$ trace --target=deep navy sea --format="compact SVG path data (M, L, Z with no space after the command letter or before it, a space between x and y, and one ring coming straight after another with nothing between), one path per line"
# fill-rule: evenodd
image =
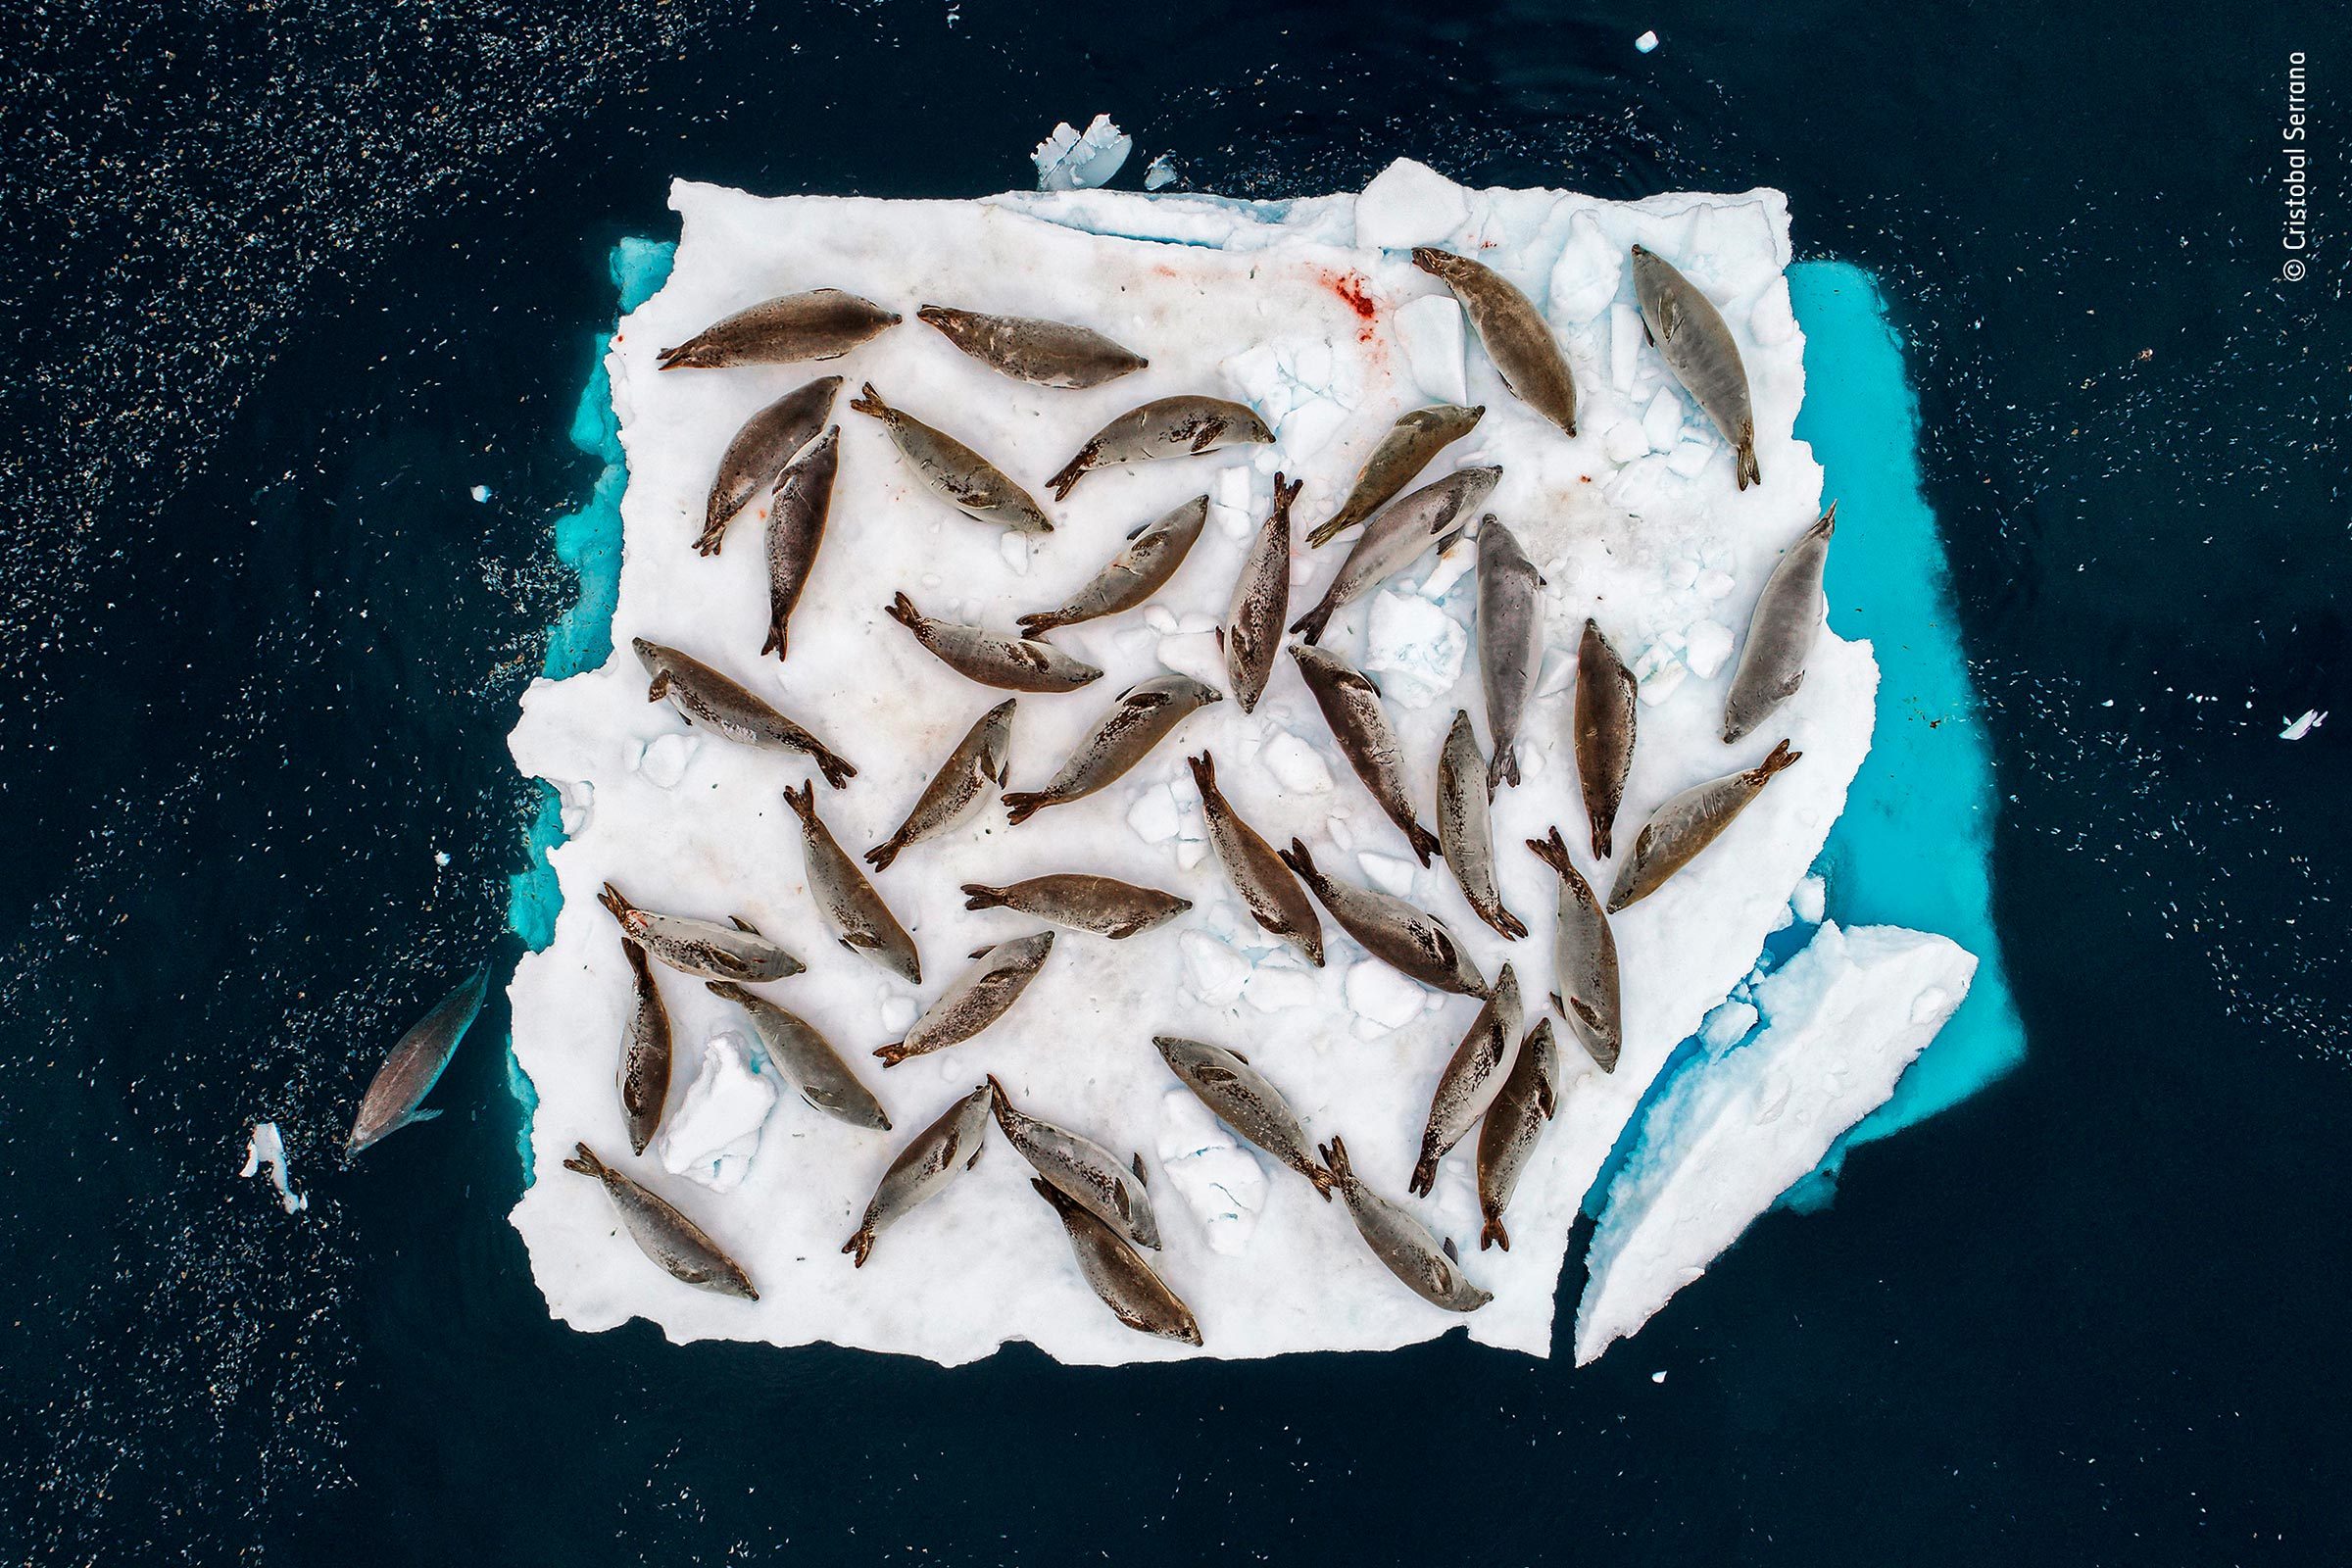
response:
M2334 1564L2352 1560L2352 842L2342 825L2352 753L2351 234L2352 24L2340 8L2092 3L1250 5L508 3L20 4L0 35L0 908L11 947L0 980L0 1557L11 1563L951 1563ZM1585 1371L1445 1340L1397 1353L1106 1370L1061 1368L1021 1345L960 1370L836 1349L667 1344L642 1323L588 1337L551 1323L507 1215L522 1185L499 991L436 1095L449 1114L344 1166L351 1105L392 1038L487 952L510 963L509 888L539 802L504 750L514 703L579 590L553 538L598 478L567 432L615 296L607 258L623 235L668 236L673 174L778 192L963 197L1030 183L1032 143L1101 110L1181 165L1186 188L1266 197L1354 188L1400 153L1474 184L1558 184L1613 196L1771 184L1789 193L1799 258L1849 263L1877 279L1918 401L1922 498L1941 537L1997 803L1990 888L2027 1054L1983 1093L1848 1157L1829 1207L1770 1215L1638 1337ZM2307 249L2285 249L2288 70L2306 64ZM304 1214L235 1173L258 1119L284 1127ZM2283 721L2314 708L2342 716L2289 743Z

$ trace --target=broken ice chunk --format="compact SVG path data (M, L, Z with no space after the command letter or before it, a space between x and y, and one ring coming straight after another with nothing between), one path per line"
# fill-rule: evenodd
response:
M1417 868L1414 862L1365 851L1356 858L1367 881L1380 890L1399 898L1410 898Z
M1444 293L1420 297L1395 309L1392 319L1411 376L1422 392L1436 401L1459 405L1468 403L1464 364L1464 330L1461 310L1452 295Z
M1539 698L1557 696L1570 688L1575 679L1577 660L1575 650L1562 646L1546 646L1535 694Z
M1164 784L1151 787L1140 794L1127 814L1129 828L1147 844L1160 844L1177 838L1182 827L1182 812L1169 787Z
M1634 41L1638 52L1644 54L1652 52L1659 47L1659 35L1653 30L1645 30ZM1652 1381L1663 1382L1666 1374L1659 1372Z
M1336 815L1327 820L1326 831L1335 846L1344 853L1351 851L1354 843L1352 832L1345 816Z
M779 1096L776 1078L761 1072L743 1035L723 1030L706 1042L696 1076L679 1104L667 1114L656 1152L664 1169L721 1194L739 1187L757 1151L761 1130Z
M1467 220L1469 209L1466 191L1449 179L1415 160L1399 158L1372 179L1354 204L1356 243L1364 247L1397 250L1438 243L1451 236Z
M1191 990L1203 1004L1221 1007L1238 1000L1252 971L1249 960L1224 943L1200 931L1182 932L1179 945Z
M1206 685L1222 690L1228 678L1221 649L1214 631L1164 635L1157 639L1157 659L1170 670L1187 675Z
M290 1187L288 1164L279 1129L270 1120L253 1125L245 1158L238 1175L249 1178L265 1170L277 1193L281 1208L288 1214L300 1212L308 1207L307 1198Z
M1662 640L1648 646L1636 660L1633 669L1639 684L1639 695L1643 704L1655 707L1672 695L1689 673L1675 652Z
M1699 574L1694 583L1697 592L1708 599L1720 599L1729 593L1736 585L1736 581L1729 573L1719 569L1709 568Z
M1199 1224L1211 1250L1223 1255L1239 1255L1246 1250L1262 1208L1268 1185L1264 1169L1255 1156L1188 1090L1176 1087L1163 1095L1155 1148L1161 1167Z
M1117 174L1132 151L1133 141L1104 115L1099 113L1082 134L1065 122L1058 123L1046 141L1040 143L1032 155L1039 173L1039 190L1062 191L1102 187Z
M1314 976L1302 970L1264 963L1257 967L1244 986L1243 999L1253 1008L1263 1013L1312 1005L1318 1000L1319 988Z
M903 1036L919 1014L914 999L901 995L886 997L877 1009L877 1016L883 1030L892 1038Z
M1154 157L1148 166L1143 178L1144 188L1149 191L1155 191L1175 182L1179 176L1177 169L1170 156L1164 153Z
M1749 330L1755 342L1762 346L1776 346L1789 340L1796 331L1788 287L1778 282L1766 287L1749 314Z
M470 490L471 499L478 504L485 504L490 500L493 494L491 487L483 484L475 484Z
M1700 1042L1712 1053L1721 1054L1746 1037L1758 1020L1757 1009L1747 1002L1733 1000L1721 1004L1706 1016L1699 1033Z
M1350 965L1346 982L1346 994L1350 1010L1378 1033L1396 1029L1418 1017L1423 1009L1424 989L1381 960L1368 958Z
M2309 710L2302 714L2288 721L2278 738L2289 741L2298 741L2322 725L2328 714L2325 710Z
M1627 464L1649 453L1649 442L1642 424L1634 420L1622 420L1610 427L1603 439L1603 453L1610 463L1620 465Z
M1556 325L1572 325L1588 321L1600 314L1619 293L1627 253L1604 234L1594 214L1581 211L1571 220L1566 240L1551 272L1549 292L1550 318Z
M1421 597L1433 602L1442 601L1460 578L1475 566L1476 551L1467 541L1457 541L1453 547L1440 554L1429 575L1418 587L1417 591Z
M1328 791L1332 784L1332 776L1324 759L1314 747L1299 737L1287 731L1278 731L1265 744L1261 759L1267 769L1288 792L1311 794Z
M1649 450L1662 453L1671 450L1679 440L1683 419L1680 394L1673 387L1662 387L1651 400L1642 419L1642 428Z
M1460 673L1467 647L1466 631L1441 609L1424 599L1384 590L1375 597L1370 613L1363 669L1380 677L1384 696L1406 710L1422 708L1452 687Z
M1789 905L1796 918L1810 924L1818 924L1823 920L1826 906L1826 882L1819 874L1809 874L1800 880L1790 898Z
M1205 858L1207 847L1204 841L1188 839L1178 841L1176 848L1176 861L1179 868L1188 871L1197 867Z
M1734 635L1730 629L1711 619L1700 619L1686 630L1683 661L1692 673L1702 679L1709 678L1722 667L1734 647Z
M1715 455L1715 449L1702 440L1682 440L1668 455L1667 464L1672 471L1685 478L1693 478L1703 471Z
M1634 306L1619 303L1611 306L1611 384L1620 393L1630 394L1634 388L1638 358L1642 342L1642 326L1638 311Z

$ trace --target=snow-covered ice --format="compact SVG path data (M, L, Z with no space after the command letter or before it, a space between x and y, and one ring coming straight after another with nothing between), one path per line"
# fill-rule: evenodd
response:
M537 1176L513 1214L553 1313L585 1330L647 1317L670 1337L837 1343L961 1363L1019 1338L1072 1363L1393 1347L1461 1328L1479 1342L1545 1354L1570 1223L1654 1073L1745 978L1822 847L1870 741L1877 671L1869 647L1824 633L1802 688L1762 731L1730 748L1717 738L1728 668L1688 662L1699 619L1742 628L1767 572L1821 505L1821 471L1790 430L1804 387L1801 334L1767 344L1743 327L1787 307L1788 212L1774 191L1614 202L1546 190L1470 190L1400 165L1366 193L1265 203L1088 189L924 203L672 188L683 230L669 282L622 321L607 361L627 468L623 562L606 664L527 691L511 748L526 774L582 788L593 808L548 858L564 899L549 946L523 958L513 986L514 1056L537 1098L528 1134ZM1252 923L1200 838L1185 755L1213 750L1226 795L1276 845L1299 837L1340 875L1408 850L1346 765L1288 658L1252 715L1229 701L1201 710L1115 787L1008 830L1000 807L908 851L873 881L921 949L924 984L910 987L836 947L805 890L798 829L779 794L811 773L802 760L687 734L627 652L641 634L704 657L818 731L860 769L847 789L817 791L824 821L853 854L886 837L972 720L1001 699L942 665L878 612L896 590L1000 628L1089 578L1133 527L1206 490L1215 516L1153 608L1053 634L1107 674L1077 694L1020 697L1010 751L1013 788L1035 787L1124 687L1172 666L1225 687L1215 634L1278 469L1305 478L1299 531L1325 515L1396 417L1431 399L1404 352L1397 316L1446 292L1397 247L1422 242L1477 252L1531 294L1590 313L1561 331L1585 409L1571 440L1513 399L1473 340L1464 355L1464 397L1489 409L1478 430L1435 465L1500 464L1492 507L1546 571L1547 678L1521 730L1526 783L1494 802L1501 893L1535 930L1511 945L1478 921L1442 870L1410 883L1489 973L1512 960L1531 999L1548 993L1553 875L1518 846L1557 823L1583 858L1568 716L1573 688L1556 662L1593 613L1627 653L1656 648L1621 824L1694 782L1753 763L1784 734L1804 754L1707 853L1616 921L1626 1033L1619 1070L1578 1079L1518 1187L1509 1253L1468 1250L1465 1271L1496 1298L1465 1319L1399 1288L1333 1206L1272 1164L1245 1256L1229 1255L1191 1200L1163 1202L1161 1271L1201 1321L1202 1352L1124 1330L1082 1284L1057 1222L1004 1147L896 1228L861 1271L837 1250L903 1142L991 1072L1025 1108L1153 1164L1175 1083L1149 1037L1179 1032L1239 1048L1285 1092L1314 1137L1343 1134L1365 1179L1400 1200L1436 1077L1479 1004L1429 992L1366 956L1326 921L1327 966L1303 969ZM827 1035L883 1102L896 1130L861 1132L785 1099L728 1193L629 1157L613 1076L632 991L615 928L594 896L607 878L646 906L757 923L810 965L766 991ZM919 492L880 426L843 408L831 531L792 624L790 663L757 657L768 611L759 517L740 518L716 560L693 552L717 457L744 417L787 390L836 371L954 432L1033 491L1104 420L1149 398L1190 392L1279 398L1281 444L1093 472L1012 565L998 535ZM813 286L843 286L906 314L925 301L1086 323L1150 356L1148 370L1084 392L1007 381L911 319L830 365L659 372L656 351L759 299ZM1171 891L1194 903L1175 922L1117 944L1068 930L1019 1004L981 1037L881 1072L870 1057L986 944L1037 929L1011 910L966 911L958 885L1083 869ZM1694 472L1656 453L1617 467L1603 442L1677 391L1641 337L1622 256L1642 242L1715 289L1749 368L1765 485L1739 492L1720 442ZM1410 790L1433 821L1437 755L1456 706L1483 716L1467 589L1417 595L1438 574L1428 558L1334 618L1324 642L1358 665L1384 659ZM598 1185L559 1168L576 1139L680 1203L760 1286L757 1304L697 1292L662 1274L617 1232ZM704 1063L683 1054L744 1020L695 981L660 973L682 1051L670 1114L678 1116ZM1415 1212L1436 1232L1474 1245L1479 1222L1465 1150ZM1346 550L1297 553L1293 606L1318 595ZM1712 568L1731 585L1709 600L1694 585ZM1677 452L1706 432L1685 410ZM1385 613L1413 635L1367 635Z
M1580 1365L1597 1357L1612 1341L1633 1334L1678 1291L1691 1282L1788 1188L1813 1171L1839 1136L1889 1098L1899 1077L1965 997L1978 960L1945 938L1889 927L1841 928L1823 923L1808 946L1755 987L1753 1007L1736 1002L1719 1010L1731 1026L1762 1020L1760 1030L1708 1027L1704 1056L1682 1068L1646 1113L1633 1151L1612 1183L1588 1254L1588 1282L1576 1323L1575 1355Z
M250 1135L244 1161L238 1172L239 1177L250 1178L265 1171L277 1192L281 1208L290 1215L308 1208L308 1198L291 1187L286 1155L279 1129L272 1120L256 1123Z

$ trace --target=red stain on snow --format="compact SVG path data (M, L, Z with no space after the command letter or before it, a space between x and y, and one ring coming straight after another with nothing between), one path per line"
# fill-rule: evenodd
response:
M1343 274L1328 272L1322 274L1322 281L1337 294L1365 324L1359 331L1359 341L1372 342L1375 336L1371 324L1377 317L1377 307L1369 294L1366 279L1360 274L1352 271Z

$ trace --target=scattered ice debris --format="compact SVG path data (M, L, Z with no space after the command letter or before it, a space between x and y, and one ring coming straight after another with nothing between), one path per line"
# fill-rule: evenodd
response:
M435 865L440 868L447 868L451 863L451 858L447 851L436 850L433 855Z
M1443 242L1463 225L1469 215L1468 195L1463 188L1425 165L1410 159L1398 159L1369 182L1354 204L1356 244L1365 247L1398 251Z
M696 1075L681 1101L665 1116L656 1152L664 1169L718 1193L731 1192L742 1183L760 1144L761 1129L779 1098L778 1079L762 1070L743 1035L723 1030L706 1042Z
M1762 1030L1735 1038L1709 1027L1706 1054L1689 1062L1662 1088L1636 1129L1631 1152L1611 1184L1591 1244L1588 1284L1575 1324L1575 1357L1580 1365L1594 1359L1612 1341L1632 1334L1705 1268L1786 1191L1814 1169L1842 1133L1888 1099L1902 1073L1967 994L1978 960L1946 938L1888 927L1841 928L1825 922L1807 947L1753 989Z
M1289 731L1278 731L1268 739L1259 759L1280 785L1288 792L1309 794L1327 792L1332 787L1332 774L1322 756L1312 745Z
M1635 41L1635 46L1638 52L1647 54L1656 50L1660 43L1659 35L1653 30L1645 30ZM1664 1373L1657 1374L1656 1381L1663 1381Z
M645 744L637 760L637 770L649 782L662 789L671 789L680 782L699 744L695 736L672 732L657 736Z
M2297 741L2323 725L2328 714L2324 710L2311 710L2288 721L2279 738L2288 741Z
M1437 293L1412 300L1396 308L1391 318L1409 371L1421 391L1435 401L1459 405L1468 403L1464 364L1464 324L1460 307L1450 293Z
M1174 1088L1163 1095L1155 1149L1161 1167L1200 1227L1211 1250L1223 1255L1239 1255L1246 1251L1266 1200L1267 1174L1257 1158L1186 1088Z
M1790 897L1790 907L1798 919L1809 924L1818 924L1824 919L1826 908L1826 882L1820 874L1808 874L1797 885Z
M251 1132L244 1161L238 1173L240 1177L249 1178L266 1169L278 1195L281 1207L289 1215L308 1209L308 1198L290 1187L287 1158L279 1130L273 1120L256 1123Z
M1406 709L1422 709L1453 686L1461 671L1468 644L1465 629L1443 610L1421 597L1383 590L1375 597L1370 612L1363 669L1377 677L1387 701Z
M1711 678L1726 662L1734 647L1734 635L1731 630L1713 619L1700 619L1686 630L1683 661L1691 673L1702 679Z
M1149 191L1157 191L1175 182L1179 176L1177 166L1168 154L1162 153L1154 157L1148 166L1143 178L1144 188Z
M1296 465L1315 455L1332 440L1363 398L1363 380L1354 356L1337 356L1330 341L1318 337L1263 342L1226 361L1221 368L1249 404L1272 426L1285 459Z
M485 504L490 501L494 493L489 485L483 484L475 484L470 490L471 499L478 504Z
M1082 134L1065 122L1058 123L1047 140L1039 144L1033 154L1041 191L1069 191L1102 187L1117 174L1132 151L1133 140L1103 114L1098 114Z
M1423 1012L1424 989L1379 959L1367 958L1354 963L1347 973L1346 992L1349 1007L1359 1021L1358 1034L1367 1033L1362 1025L1370 1024L1369 1034L1385 1033L1410 1023Z

